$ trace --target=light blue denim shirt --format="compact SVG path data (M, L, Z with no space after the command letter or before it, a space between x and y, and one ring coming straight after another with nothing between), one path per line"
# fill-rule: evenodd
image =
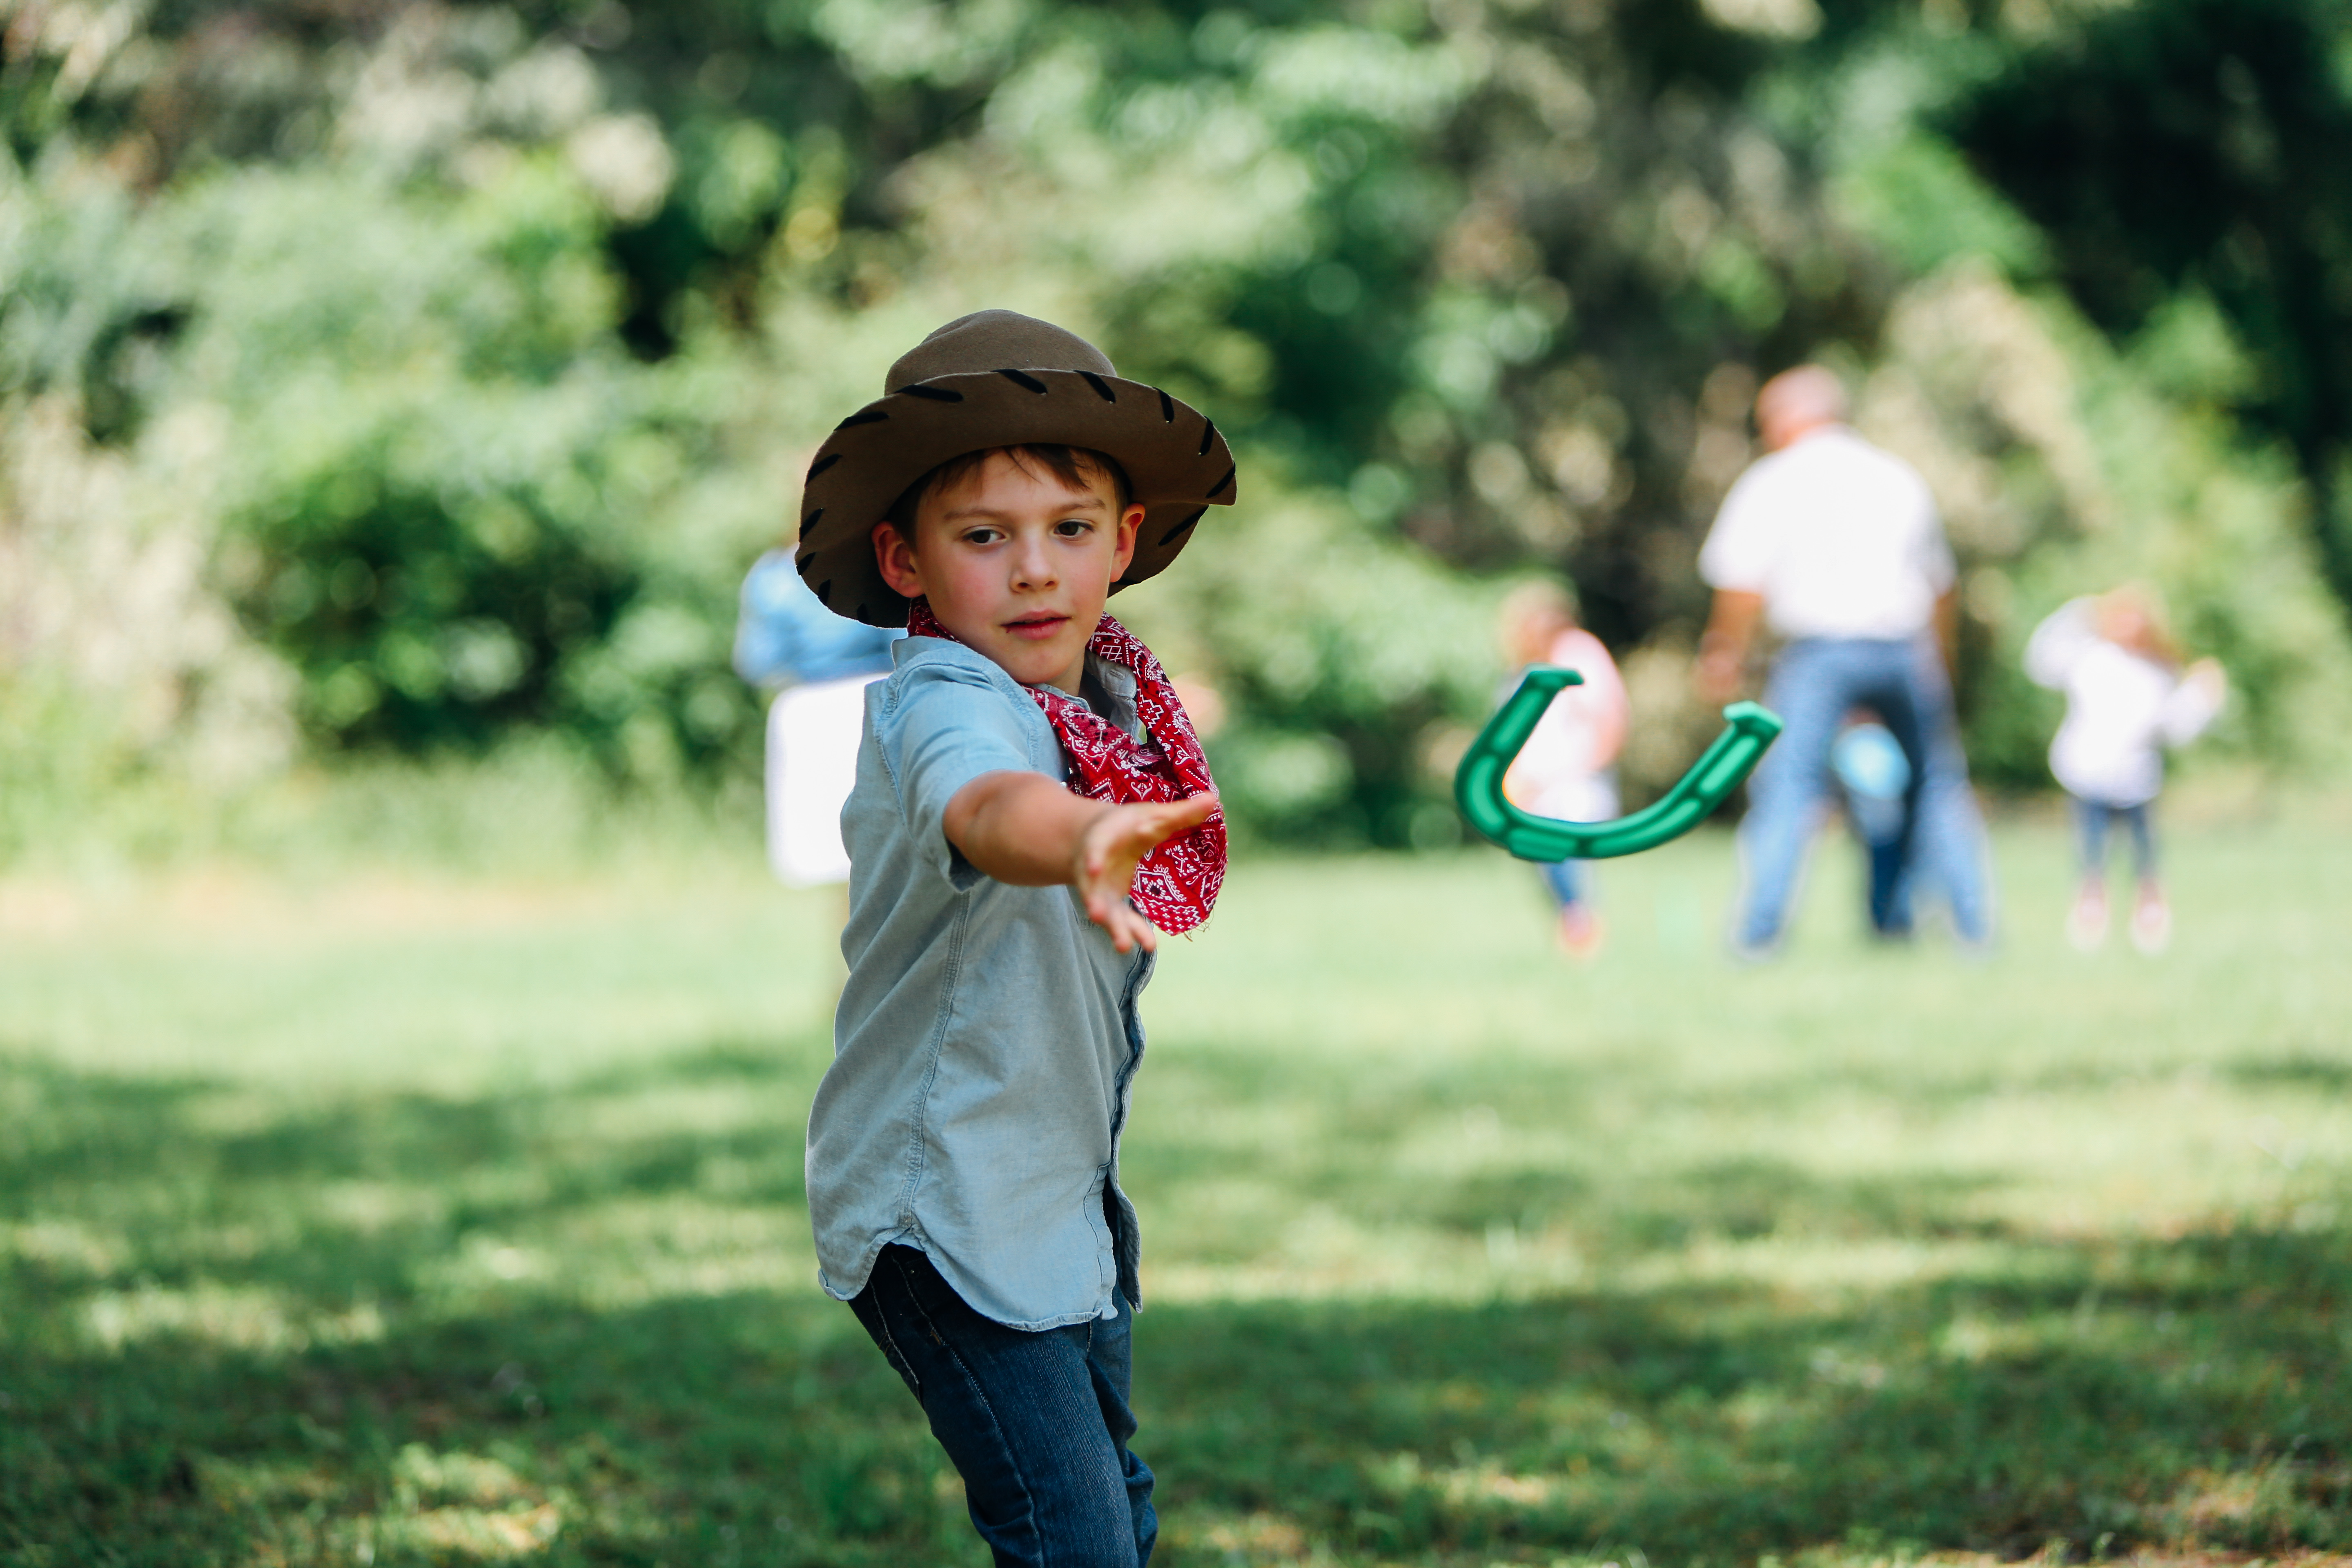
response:
M1148 952L1120 955L1067 887L1014 888L982 875L946 839L943 814L957 791L987 772L1024 769L1066 781L1064 751L1035 700L992 660L958 643L916 637L895 645L895 672L869 687L856 781L841 819L853 866L843 950L851 971L835 1017L835 1055L812 1105L805 1173L822 1284L845 1301L863 1289L882 1247L894 1241L920 1247L958 1293L980 1313L1017 1329L1041 1331L1109 1314L1114 1289L1139 1306L1137 1218L1117 1182L1118 1141L1144 1040L1135 1004L1153 968ZM1088 671L1108 698L1105 717L1137 733L1132 676L1097 659Z

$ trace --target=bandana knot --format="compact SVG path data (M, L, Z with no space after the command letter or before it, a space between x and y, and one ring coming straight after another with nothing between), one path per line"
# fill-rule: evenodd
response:
M1052 725L1071 764L1070 791L1086 798L1115 804L1160 804L1182 800L1214 789L1204 750L1172 684L1151 650L1106 613L1087 643L1087 652L1131 672L1137 679L1136 706L1149 736L1142 743L1075 698L1046 688L1024 687ZM1139 865L1129 897L1156 927L1171 934L1191 931L1208 918L1223 884L1227 863L1227 831L1221 809L1198 826L1152 847ZM940 624L924 598L911 602L907 626L910 635L961 642Z

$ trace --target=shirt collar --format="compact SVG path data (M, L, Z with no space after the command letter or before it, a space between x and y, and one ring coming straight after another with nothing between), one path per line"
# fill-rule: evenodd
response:
M1139 714L1137 700L1140 683L1132 670L1089 649L1086 657L1086 674L1090 679L1082 680L1082 686L1092 685L1104 694L1109 711L1102 711L1089 701L1087 706L1139 744L1149 743L1149 731ZM1084 702L1087 700L1083 693L1062 692L1058 687L1045 688Z

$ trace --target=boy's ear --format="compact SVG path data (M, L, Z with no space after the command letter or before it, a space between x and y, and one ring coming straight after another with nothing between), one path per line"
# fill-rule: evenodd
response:
M893 591L907 598L919 597L924 594L919 569L911 543L894 523L885 521L875 525L872 535L878 570L886 582Z
M1139 503L1130 503L1120 515L1118 524L1113 568L1109 581L1115 584L1120 580L1134 556L1139 530L1145 514L1145 507Z

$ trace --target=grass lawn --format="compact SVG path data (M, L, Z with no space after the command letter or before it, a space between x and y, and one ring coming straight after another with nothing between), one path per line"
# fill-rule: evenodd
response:
M1497 854L1243 864L1210 931L1164 955L1126 1163L1147 1230L1137 1446L1160 1475L1165 1564L1822 1563L1944 1554L2241 1558L2352 1552L2352 819L2340 810L2176 831L2170 845L2179 930L2169 957L2064 950L2065 846L2054 822L2014 822L1998 836L2008 932L1990 960L1863 943L1848 854L1825 852L1793 949L1776 965L1736 969L1714 941L1732 877L1728 839L1713 833L1601 870L1611 943L1587 970L1551 952L1533 873ZM816 1290L801 1194L802 1123L827 1053L835 900L773 889L749 847L564 873L204 871L0 880L0 1563L974 1563L984 1561L913 1404L845 1310Z

